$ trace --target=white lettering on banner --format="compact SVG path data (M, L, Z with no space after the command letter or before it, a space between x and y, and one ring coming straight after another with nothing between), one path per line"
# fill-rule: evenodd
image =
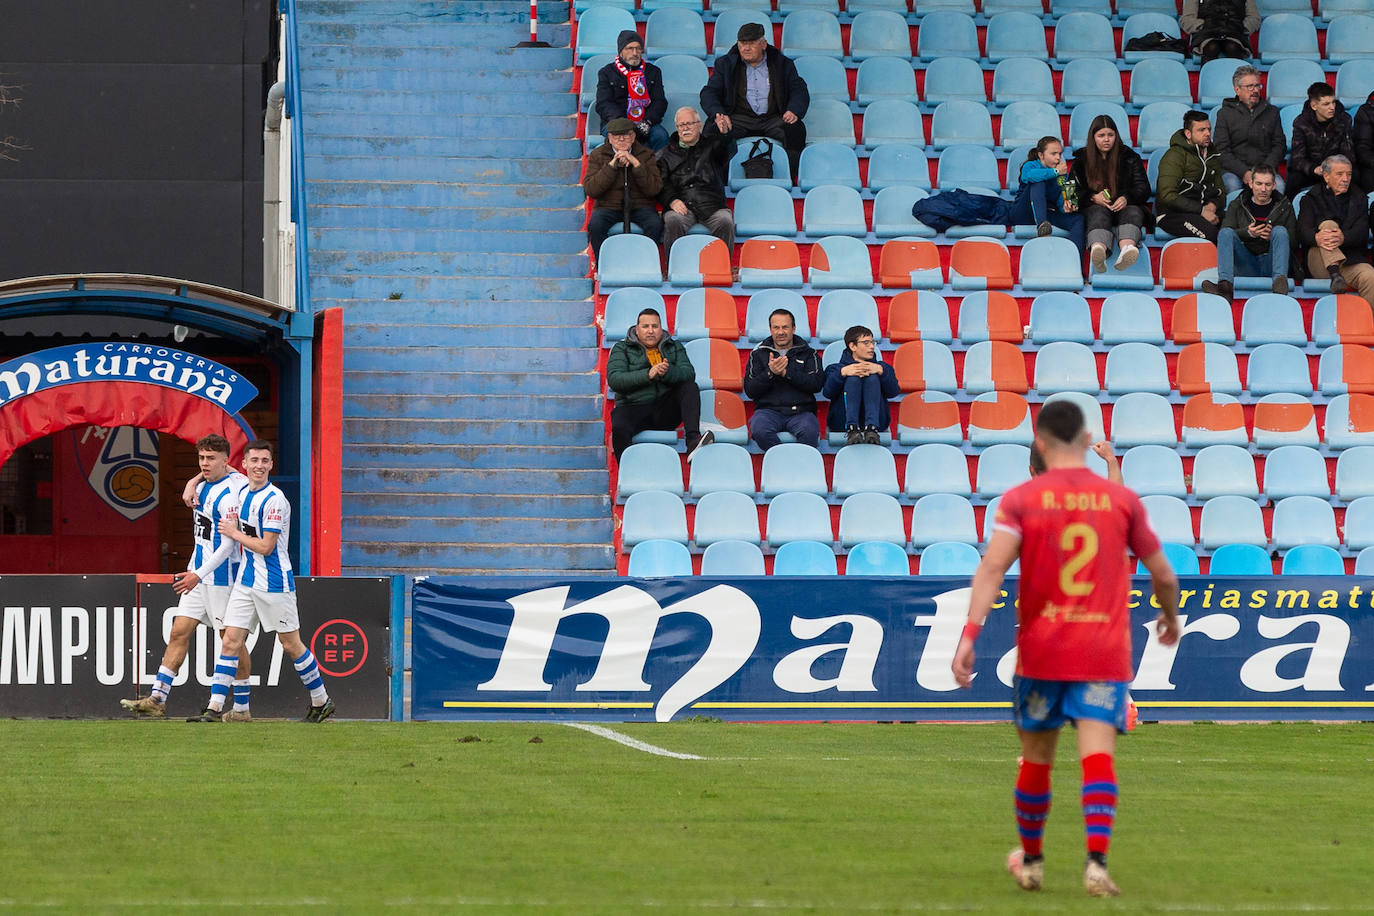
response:
M1258 692L1278 692L1295 688L1311 691L1341 691L1340 668L1350 641L1350 628L1347 622L1333 616L1313 614L1282 618L1259 617L1256 627L1260 636L1270 639L1279 639L1306 623L1316 623L1318 628L1316 641L1308 643L1296 643L1264 649L1247 659L1240 669L1240 679L1245 686ZM1302 678L1287 678L1280 676L1277 670L1279 663L1288 656L1301 651L1310 652Z
M932 616L918 616L914 618L914 626L929 628L924 650L918 659L916 677L919 686L927 690L943 692L957 690L958 686L953 677L951 666L963 627L967 619L971 588L963 588L934 595L936 613Z
M105 344L94 358L85 346L59 348L34 354L5 364L8 368L0 372L0 404L34 393L41 385L54 386L94 378L125 378L137 380L147 379L180 389L226 406L234 396L235 384L241 380L237 374L218 364L177 351L138 345ZM37 361L58 354L62 357L43 362ZM251 399L252 392L246 392L244 397Z
M96 672L98 681L103 685L111 686L121 683L124 679L123 665L126 654L124 637L126 630L123 622L125 609L121 606L110 609L98 606L95 610L96 622ZM111 667L107 671L106 664L107 658L112 662ZM113 639L108 638L112 632Z
M813 619L792 617L791 634L800 639L816 639L837 625L848 624L852 627L850 642L814 645L799 649L782 658L774 669L773 682L781 689L795 693L813 693L832 688L841 691L875 691L874 674L884 637L883 627L879 621L864 615L841 615L832 617ZM843 652L838 676L823 681L812 674L812 667L818 659L833 652Z
M0 372L0 382L6 386L6 394L3 400L10 400L16 397L33 393L37 389L40 379L40 372L37 366L29 362L25 362L12 371ZM21 385L19 377L21 373L27 379Z
M1173 665L1184 638L1191 633L1198 633L1219 642L1223 642L1237 635L1240 629L1240 622L1236 617L1226 614L1210 614L1190 622L1188 615L1180 613L1178 618L1181 631L1180 640L1172 646L1163 646L1155 637L1155 624L1153 620L1142 624L1146 635L1142 657L1130 689L1143 691L1148 690L1172 690L1177 689L1171 680Z
M54 683L53 625L50 607L5 607L3 621L0 625L0 683L7 684L31 685L40 683L40 659L42 675L41 683ZM28 627L24 625L23 613L28 610Z
M656 721L668 721L681 709L730 678L746 664L758 642L761 626L760 611L746 593L731 586L719 585L663 608L650 594L632 586L624 586L566 608L570 586L557 586L507 598L515 613L494 675L477 690L546 692L552 688L544 676L559 622L578 614L597 614L610 626L596 669L589 680L575 688L580 691L646 691L652 689L643 677L654 634L662 617L678 613L692 613L704 618L711 627L711 638L698 661L660 697L655 711Z
M68 684L73 682L73 660L84 656L89 648L89 622L85 609L80 607L63 607L61 629L61 683Z

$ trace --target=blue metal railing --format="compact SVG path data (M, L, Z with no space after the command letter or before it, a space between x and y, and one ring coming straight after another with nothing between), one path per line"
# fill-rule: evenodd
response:
M313 312L309 282L307 209L305 195L303 115L301 100L299 50L294 0L279 0L284 29L286 90L285 113L291 126L291 185L290 189L291 217L296 226L294 259L296 311L307 316Z

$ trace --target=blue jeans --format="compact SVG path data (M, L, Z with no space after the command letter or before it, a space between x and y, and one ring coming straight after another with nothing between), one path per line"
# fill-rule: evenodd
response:
M801 411L790 413L764 408L755 408L750 424L750 434L759 447L765 451L780 443L778 433L784 429L800 443L814 447L819 446L819 427L817 413L810 411Z
M879 374L864 376L847 376L844 381L845 417L845 427L872 427L877 428L881 426L881 409L884 402Z
M1233 282L1235 275L1277 278L1287 276L1290 250L1287 230L1281 226L1272 226L1268 252L1260 255L1253 254L1240 240L1235 230L1228 227L1220 229L1217 242L1218 266L1218 281Z
M1080 253L1084 251L1084 237L1083 216L1080 212L1066 213L1058 207L1058 185L1053 186L1053 204L1050 197L1051 182L1041 181L1022 185L1012 208L1012 220L1015 225L1037 225L1042 221L1048 221L1054 226L1066 231Z

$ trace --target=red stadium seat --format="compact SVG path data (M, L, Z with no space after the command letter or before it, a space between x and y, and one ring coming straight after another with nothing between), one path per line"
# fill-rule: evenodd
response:
M939 251L932 241L921 239L893 239L884 243L880 255L879 266L880 286L890 289L939 289L945 284L941 269Z
M952 341L948 303L941 294L928 291L906 290L893 297L889 305L887 338L896 343L924 339L932 339L947 343Z
M1008 250L1002 242L990 239L974 237L956 241L951 252L949 284L955 289L976 290L989 289L1011 289L1014 284Z
M893 363L901 389L905 392L916 392L930 389L954 393L957 389L952 355L948 347L935 341L911 341L901 345L894 354Z
M979 446L1006 443L1029 445L1032 438L1032 430L1030 410L1025 398L1019 394L1007 391L998 391L978 396L970 405L968 439L971 445Z
M1202 281L1200 274L1217 266L1217 255L1215 246L1206 241L1186 239L1174 239L1165 244L1160 264L1161 284L1165 289L1197 289Z
M1024 356L1016 346L1004 341L984 341L973 345L966 353L964 363L963 388L967 393L974 394L992 391L1008 391L1023 394L1027 392L1028 387Z
M763 288L774 287L793 288L803 286L803 281L799 250L795 242L789 240L763 237L746 240L741 247L740 262L740 281L742 286Z
M916 445L928 443L962 444L964 438L960 419L959 406L954 397L944 392L923 391L912 393L899 402L898 413L898 436L902 445Z
M1236 398L1230 395L1205 393L1193 396L1184 404L1182 420L1183 444L1191 449L1217 444L1247 445L1250 440L1246 431L1242 406Z

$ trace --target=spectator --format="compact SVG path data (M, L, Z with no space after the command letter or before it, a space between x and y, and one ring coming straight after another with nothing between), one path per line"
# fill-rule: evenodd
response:
M1374 92L1371 92L1365 102L1358 108L1353 120L1353 136L1354 162L1356 169L1355 181L1359 187L1367 191L1374 191Z
M1323 182L1313 186L1302 202L1298 222L1300 240L1307 251L1307 264L1311 277L1330 277L1332 293L1341 294L1353 286L1362 298L1374 305L1374 267L1369 264L1369 214L1364 193L1352 184L1353 169L1348 157L1333 154L1320 166Z
M846 431L846 444L881 444L880 430L890 428L889 399L899 396L900 388L892 367L884 362L876 350L873 331L863 326L853 326L846 331L844 339L847 349L838 363L828 366L822 393L830 401L827 424L830 431Z
M636 324L629 329L625 339L617 342L608 357L606 373L608 386L616 393L616 402L611 415L613 453L618 461L636 434L646 429L675 430L680 424L684 429L687 455L690 462L699 447L714 442L714 433L700 431L700 398L693 366L683 346L663 331L658 310L647 308L639 313Z
M1159 212L1157 224L1172 236L1191 235L1216 244L1225 193L1221 175L1220 157L1211 142L1211 127L1207 113L1191 109L1184 116L1184 126L1172 136L1169 147L1159 164L1156 198Z
M787 152L794 184L801 152L806 144L806 131L803 119L809 107L809 92L793 61L768 45L762 24L750 22L740 26L737 35L737 44L714 62L712 74L700 94L701 105L708 117L707 136L718 133L735 138L765 136L782 143Z
M1218 281L1205 281L1200 285L1203 291L1231 299L1234 291L1233 280L1237 272L1243 276L1267 276L1272 278L1272 292L1285 295L1289 292L1288 271L1291 253L1297 242L1297 219L1292 205L1282 193L1276 191L1276 177L1272 166L1261 164L1253 168L1248 188L1240 192L1227 208L1218 237Z
M587 234L594 258L599 258L599 251L611 228L618 222L624 221L626 232L632 222L656 243L662 242L663 224L654 203L662 185L661 173L650 149L637 140L634 125L627 118L615 118L608 125L608 142L599 146L590 153L582 185L585 195L594 201L594 208L588 220Z
M1189 47L1201 64L1219 57L1246 59L1251 57L1250 36L1259 29L1261 18L1255 0L1183 0L1179 21L1180 29L1189 36Z
M1291 132L1292 141L1287 171L1287 190L1290 197L1295 199L1300 191L1309 186L1321 183L1322 165L1329 157L1339 155L1353 160L1352 118L1337 99L1333 88L1325 82L1319 81L1308 86L1308 104L1293 121Z
M1234 97L1224 100L1218 112L1215 128L1215 144L1221 157L1223 183L1228 194L1250 184L1251 169L1259 163L1278 164L1284 161L1287 149L1278 109L1264 99L1261 72L1247 64L1237 68L1233 75ZM1282 178L1277 178L1277 191L1286 189Z
M819 446L819 428L815 395L822 388L825 378L819 354L805 341L795 336L795 316L787 309L776 309L769 315L770 339L762 343L751 353L745 369L744 389L755 405L750 427L751 438L765 451L780 443L778 432L786 429L798 442L815 447Z
M671 252L672 245L696 223L702 223L733 252L735 229L733 216L727 205L724 188L728 175L728 164L735 151L735 142L722 135L703 138L701 118L693 107L681 107L675 113L675 131L668 146L656 153L663 186L658 199L664 207L664 249Z
M1140 241L1149 218L1148 205L1150 188L1144 164L1138 154L1121 142L1116 124L1109 115L1097 115L1089 125L1089 143L1075 152L1071 174L1078 188L1090 258L1094 271L1105 271L1106 259L1113 246L1113 228L1120 251L1114 265L1119 271L1129 267L1138 259Z
M1081 257L1083 250L1083 216L1078 210L1076 185L1068 176L1069 164L1063 160L1063 146L1060 140L1051 135L1040 138L1035 148L1028 152L1026 160L1020 165L1018 190L1012 210L1012 222L1017 225L1035 225L1039 237L1050 236L1055 225L1068 232Z
M658 151L668 144L668 131L660 125L668 109L661 72L657 66L644 60L645 46L635 30L623 30L617 38L618 57L598 72L595 108L602 122L603 137L607 134L609 122L619 118L626 118L632 122L637 140Z

